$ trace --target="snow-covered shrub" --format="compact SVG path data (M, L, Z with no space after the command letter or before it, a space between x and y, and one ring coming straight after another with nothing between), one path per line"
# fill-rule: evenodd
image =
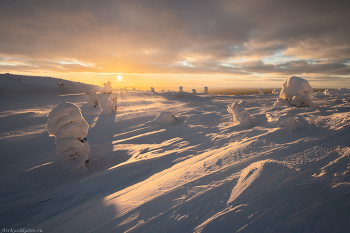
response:
M112 85L111 87L111 83L109 80L108 82L103 84L104 88L104 94L112 94L113 90Z
M89 103L91 107L96 108L97 108L98 105L99 107L99 98L97 94L95 93L90 95L89 96Z
M307 80L294 76L290 77L292 78L287 78L283 83L279 98L288 101L289 104L293 106L302 107L308 107L310 104L310 96L313 92L312 88ZM282 102L278 99L274 105L277 106Z
M183 92L183 87L181 85L179 88L179 92Z
M208 87L206 85L204 88L204 92L206 95L208 91Z
M127 99L127 92L125 88L120 88L119 91L119 95L120 99Z
M259 92L259 94L263 95L264 93L264 92L260 87Z
M195 94L196 94L196 89L192 89L192 93Z
M327 88L324 92L325 95L331 95L331 91L328 89Z
M114 113L116 110L116 104L117 102L110 99L112 98L103 97L102 99L101 97L100 103L100 107L101 107L103 111L100 113L106 115Z
M238 123L244 126L253 126L254 124L253 120L249 113L241 106L241 103L237 103L237 102L228 106L227 111L231 114L233 115L233 120Z
M177 119L173 113L169 112L162 111L156 118L155 120L165 123L174 124L176 123Z
M152 86L150 89L151 89L151 92L155 92L155 90Z
M280 94L280 91L278 89L274 89L273 91L272 89L272 94Z
M57 85L59 88L63 88L65 85L63 82L59 81L58 80Z
M67 161L76 168L85 167L89 164L90 160L90 148L89 143L85 142L84 141L88 131L89 126L82 115L79 107L74 104L70 103L61 103L54 108L48 115L48 121L46 127L48 132L50 136L54 136L56 145L57 154L63 156L65 161Z

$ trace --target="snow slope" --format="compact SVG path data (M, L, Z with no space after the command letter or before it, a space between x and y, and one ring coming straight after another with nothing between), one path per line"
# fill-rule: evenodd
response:
M118 101L118 111L114 114L105 115L100 108L90 108L89 96L84 94L87 85L63 80L66 89L57 88L57 79L38 77L21 77L21 83L15 75L0 75L0 148L0 227L5 228L41 229L45 232L347 232L350 228L350 90L333 91L331 96L320 92L312 94L310 108L299 108L288 106L272 106L277 98L274 94L225 96L185 93L178 98L171 92L130 91ZM45 128L48 113L61 102L70 102L80 107L83 116L89 124L89 131L86 137L91 147L90 155L91 163L88 169L75 171L67 168L55 150L55 139L49 136ZM254 125L245 126L234 121L227 107L238 102L252 118ZM173 113L177 118L176 124L165 124L155 119L163 111ZM108 96L99 93L100 99Z

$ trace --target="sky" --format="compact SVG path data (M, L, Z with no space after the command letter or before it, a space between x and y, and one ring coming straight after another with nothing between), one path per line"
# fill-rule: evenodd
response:
M0 0L0 73L48 76L100 85L108 81L112 81L112 86L144 88L176 88L180 85L189 90L206 86L211 87L281 87L283 80L292 76L297 76L307 79L313 87L339 88L343 87L350 88L350 1L296 0L176 0L59 0ZM116 79L118 75L122 76L121 80Z

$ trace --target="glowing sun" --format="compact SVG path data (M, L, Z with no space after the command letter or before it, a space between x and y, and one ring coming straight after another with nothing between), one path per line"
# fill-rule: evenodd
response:
M121 81L122 80L122 76L120 75L118 75L117 78L118 81Z

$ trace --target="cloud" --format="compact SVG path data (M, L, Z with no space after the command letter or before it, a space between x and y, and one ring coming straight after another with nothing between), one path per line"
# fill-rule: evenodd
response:
M70 1L34 0L30 1L20 0L18 1L2 1L0 9L0 58L11 57L13 65L1 60L0 70L4 72L8 70L59 72L94 72L151 73L224 74L244 75L251 74L281 74L285 75L322 73L326 76L349 74L350 42L350 31L347 26L350 19L348 1L333 1L298 0L290 1L264 0L260 1L198 0L188 1L156 0L102 1L82 0ZM276 56L293 57L293 60L274 63L264 63L263 58ZM243 59L250 62L234 62ZM63 64L56 61L71 61Z

